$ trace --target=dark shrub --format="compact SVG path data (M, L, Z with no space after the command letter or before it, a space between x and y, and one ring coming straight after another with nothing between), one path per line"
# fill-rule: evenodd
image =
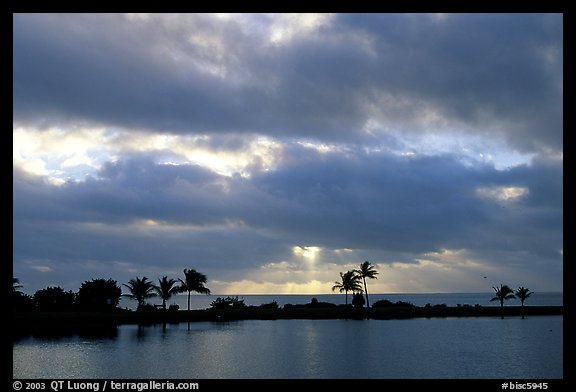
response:
M336 304L325 302L321 302L316 299L317 298L312 298L310 303L309 304L305 304L304 307L313 308L327 308L336 307Z
M326 302L319 302L316 298L312 298L310 303L306 304L286 304L282 307L285 309L298 308L328 308L337 307L337 305L332 303Z
M259 308L268 309L278 309L279 307L278 303L275 300L271 302L259 305Z
M357 293L353 295L352 301L352 305L356 308L362 308L366 302L363 294L359 293Z
M122 292L116 281L111 279L91 279L93 280L83 282L77 294L77 305L80 310L95 311L115 309L119 302Z
M415 305L409 302L399 301L395 303L392 302L388 300L380 300L375 302L372 306L373 308L392 307L415 307Z
M33 297L36 306L39 311L71 311L74 304L75 296L72 291L65 292L60 286L56 287L50 287L36 291Z
M18 292L12 294L12 303L14 312L23 311L31 311L35 310L35 304L33 299L30 295Z
M244 302L244 300L239 300L237 296L235 297L229 297L223 298L219 297L211 303L211 307L215 309L228 309L245 308L247 307Z
M375 308L390 307L395 305L390 301L385 299L383 300L379 300L372 304L372 307Z
M144 304L138 307L137 311L156 311L157 309L154 305L147 303Z
M399 301L397 301L394 305L394 306L399 307L415 307L415 305L409 302Z

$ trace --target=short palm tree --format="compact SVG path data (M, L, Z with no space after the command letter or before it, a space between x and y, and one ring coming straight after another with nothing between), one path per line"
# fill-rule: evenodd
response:
M169 279L165 275L162 279L158 279L159 284L154 286L156 293L162 298L163 304L162 302L163 309L166 309L166 303L174 294L178 293L180 289L177 285L178 281L174 279Z
M376 275L379 273L375 270L375 266L368 261L366 261L360 265L360 269L356 270L357 274L362 278L364 286L364 290L366 298L366 304L367 308L370 308L366 283L366 278L373 279L377 279Z
M516 290L515 294L518 299L520 299L521 303L522 311L522 318L524 318L524 312L523 310L524 306L524 302L527 298L531 296L532 292L527 288L521 286Z
M501 308L503 309L504 301L509 299L513 299L516 298L514 294L514 292L509 286L501 284L500 288L494 287L495 286L491 287L495 290L495 296L489 301L500 301ZM503 314L502 317L503 319Z
M138 310L144 305L146 299L156 296L154 284L145 277L141 279L137 277L135 279L131 279L128 283L123 285L128 288L130 292L127 294L123 294L123 296L136 300L138 303Z
M178 279L180 283L179 292L188 292L188 304L187 309L190 310L190 295L192 291L207 295L211 293L209 289L204 286L207 282L207 276L193 269L184 269L185 280Z
M332 292L338 290L340 293L345 292L346 296L346 304L348 304L347 299L347 295L348 291L357 292L362 292L362 288L360 280L360 276L359 276L354 269L345 273L340 272L341 281L336 281L332 288Z
M524 306L524 302L527 298L531 296L532 293L529 289L522 286L521 286L516 290L515 294L518 299L520 299L521 303L521 306Z
M13 292L14 294L18 293L22 293L18 290L23 287L20 283L19 279L13 277Z

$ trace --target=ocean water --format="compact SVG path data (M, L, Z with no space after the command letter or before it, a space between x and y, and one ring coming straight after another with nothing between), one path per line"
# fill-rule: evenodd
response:
M469 379L546 380L563 378L563 316L531 316L524 319L517 317L421 318L401 320L249 320L230 322L201 322L146 326L124 325L89 335L77 334L54 338L30 336L13 341L13 377L31 379L51 378L56 379L235 379Z
M428 302L432 305L439 304L445 304L449 306L455 306L467 304L472 306L478 304L482 306L500 306L499 301L489 302L494 296L494 292L486 292L484 293L443 293L369 294L370 305L383 298L393 302L402 301L409 302L419 306L425 306ZM310 302L313 297L319 301L340 304L345 304L345 294L293 295L242 295L216 294L208 295L192 294L190 301L192 310L209 308L212 301L219 297L237 297L244 300L244 304L256 306L274 301L281 307L287 304L305 304ZM563 305L563 292L535 292L525 302L526 306L532 305L536 306ZM183 310L187 309L187 294L179 294L168 301L167 305L176 304ZM119 306L123 308L136 309L136 301L122 297ZM520 300L515 299L506 301L504 305L520 305ZM162 304L161 300L153 297L148 303L155 304ZM349 292L347 303L351 303L352 296Z

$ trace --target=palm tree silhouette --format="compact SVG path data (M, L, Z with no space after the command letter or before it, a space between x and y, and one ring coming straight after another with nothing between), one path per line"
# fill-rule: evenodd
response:
M524 318L524 302L527 298L531 296L532 292L527 288L521 286L516 290L515 294L518 299L520 299L521 303L522 311L522 318Z
M491 287L495 290L495 297L494 297L489 301L496 301L496 300L500 301L501 308L503 309L504 303L505 300L512 299L516 298L514 294L514 292L509 286L501 284L500 288L494 287L495 286ZM502 318L504 317L502 313Z
M209 289L204 286L207 282L207 276L193 269L184 269L185 280L178 279L180 283L179 290L181 292L188 292L188 298L187 309L190 310L190 295L192 291L207 295L211 293Z
M134 299L138 302L138 310L144 305L146 299L156 296L154 285L147 277L140 278L136 277L135 279L131 279L128 283L123 285L129 289L130 293L122 295L129 298Z
M161 297L163 301L162 305L164 310L166 309L166 302L175 294L179 292L179 287L176 285L178 281L174 279L169 279L165 275L162 279L158 279L159 284L154 286L156 293Z
M346 304L348 304L347 299L347 295L348 291L357 292L362 292L362 287L360 281L360 277L354 269L345 273L340 272L341 281L339 283L337 280L332 288L332 292L338 290L340 293L345 292L346 296Z
M374 269L375 267L368 261L366 261L360 265L360 269L356 270L357 274L362 278L364 286L364 290L366 298L366 304L367 308L370 308L367 287L366 282L366 278L377 279L376 275L379 273Z
M13 277L13 292L14 294L18 293L22 293L18 290L23 287L20 283L19 279Z

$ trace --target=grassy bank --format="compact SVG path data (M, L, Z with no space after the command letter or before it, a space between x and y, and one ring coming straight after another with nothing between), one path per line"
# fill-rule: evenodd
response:
M482 317L552 315L563 315L563 306L508 306L503 308L497 307L465 307L389 307L370 309L357 309L341 307L329 308L310 308L270 309L254 308L232 309L214 309L183 311L166 311L162 310L137 312L120 310L109 312L60 312L44 313L40 312L14 313L13 318L13 326L15 331L21 332L32 331L45 328L76 327L92 327L128 324L154 324L188 322L205 321L224 321L241 320L310 319L402 319L418 317Z

